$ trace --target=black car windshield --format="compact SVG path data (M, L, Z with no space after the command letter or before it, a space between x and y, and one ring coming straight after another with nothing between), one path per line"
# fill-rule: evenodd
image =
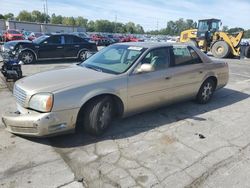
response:
M99 52L92 56L81 64L79 65L81 66L89 68L98 71L114 74L120 74L128 70L131 65L138 59L140 55L144 52L145 48L135 46L116 44L118 45L113 45L105 48L103 49Z
M44 35L41 36L33 40L34 43L39 44L49 37L50 36Z

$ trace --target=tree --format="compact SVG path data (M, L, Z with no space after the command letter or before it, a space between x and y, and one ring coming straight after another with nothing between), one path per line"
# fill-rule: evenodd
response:
M230 28L227 32L230 34L238 33L239 32L244 31L244 29L239 27L234 27L236 28Z
M250 38L250 29L246 30L244 34L244 38Z
M227 32L229 29L229 27L225 25L226 26L223 26L222 30L223 32Z
M34 22L38 22L42 23L46 21L46 14L42 13L39 11L37 10L35 10L31 12L32 20Z
M83 18L82 16L78 16L75 20L76 21L76 25L79 26L87 28L88 19Z
M57 16L53 13L51 17L51 23L54 24L62 24L63 22L63 17L60 15Z
M100 32L113 32L115 27L116 26L109 21L107 20L96 20L95 23L95 31Z
M136 33L139 34L143 34L144 32L144 30L142 26L138 24L136 26Z
M89 21L87 24L87 31L92 32L96 31L95 30L95 22L93 21Z
M136 32L136 27L134 23L133 22L129 22L125 24L126 32L131 33L132 34Z
M32 17L31 13L27 12L29 11L22 10L24 11L21 11L17 17L17 19L21 21L25 21L32 22Z
M76 25L75 18L73 17L63 17L62 24L70 26L75 26Z
M6 20L10 19L8 20L13 20L14 18L14 14L12 13L7 13L9 14L5 14L4 17Z
M4 15L0 14L0 19L5 19Z

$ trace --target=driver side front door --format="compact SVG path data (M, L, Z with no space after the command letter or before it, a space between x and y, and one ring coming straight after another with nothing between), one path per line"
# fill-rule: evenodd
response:
M62 37L59 35L54 35L45 40L39 47L38 45L38 58L41 59L49 59L58 58L62 58L64 54L64 45L62 43Z

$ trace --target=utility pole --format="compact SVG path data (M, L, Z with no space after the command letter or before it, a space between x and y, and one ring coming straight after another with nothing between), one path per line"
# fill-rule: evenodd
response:
M159 23L158 18L157 21L157 30L158 32Z
M47 17L45 17L48 18L48 4L47 0L46 1L46 13ZM48 20L46 19L47 21L48 23Z
M116 33L117 21L117 15L115 15L115 24L114 33Z
M43 7L45 18L44 22L47 23L47 19L46 16L47 18L46 13L45 3L43 3Z
M44 4L43 2L43 6L45 17L45 22L47 25L48 21L48 5L47 0L43 0Z

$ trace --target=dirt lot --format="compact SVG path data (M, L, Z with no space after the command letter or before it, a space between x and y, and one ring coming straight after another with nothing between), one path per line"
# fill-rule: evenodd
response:
M99 138L95 138L83 133L72 134L46 139L29 139L13 135L5 131L1 122L0 129L0 160L5 162L0 167L0 187L121 187L250 187L250 136L250 108L250 60L227 59L230 69L230 80L228 86L216 92L212 101L206 105L199 105L191 101L184 102L124 119L115 121L103 136ZM23 66L24 75L30 75L34 73L56 68L71 66L73 62L41 62L37 64ZM14 108L15 103L9 90L13 85L8 83L8 90L1 74L0 91L0 114L9 109Z

